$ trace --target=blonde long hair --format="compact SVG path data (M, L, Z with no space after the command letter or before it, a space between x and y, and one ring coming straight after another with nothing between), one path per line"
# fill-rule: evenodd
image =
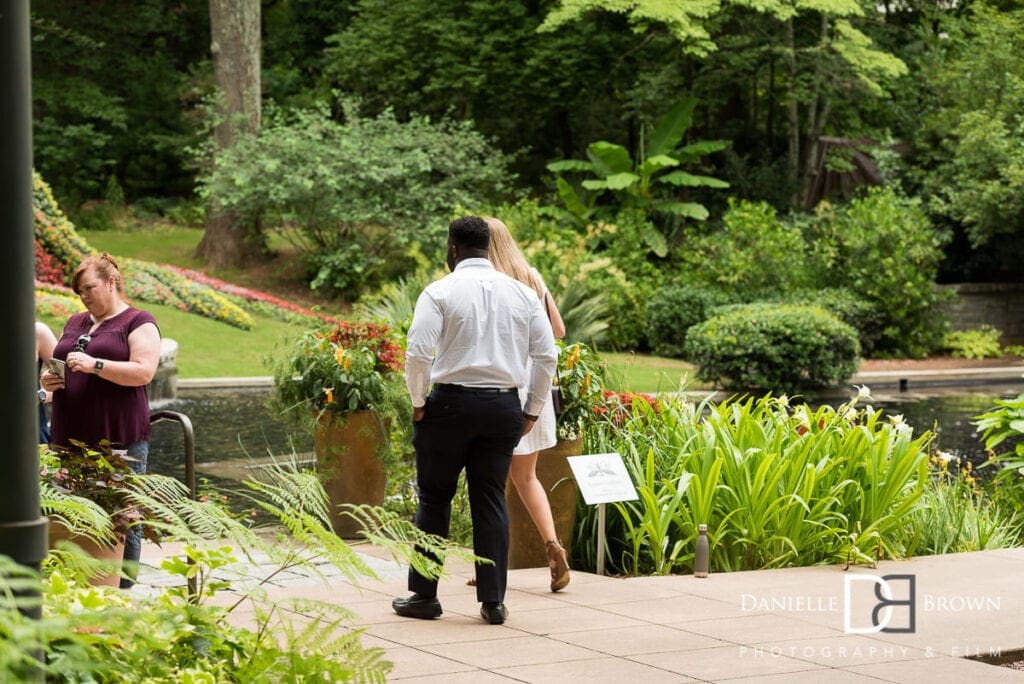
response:
M542 301L545 299L545 288L537 273L529 265L505 223L499 219L492 217L486 217L485 221L490 229L490 240L488 250L488 258L496 269L531 287Z

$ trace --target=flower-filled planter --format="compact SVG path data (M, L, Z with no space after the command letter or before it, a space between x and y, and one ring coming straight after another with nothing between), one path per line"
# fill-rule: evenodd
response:
M344 504L382 505L387 483L387 457L391 452L389 426L404 396L404 354L386 326L372 323L345 321L329 330L305 332L287 348L275 367L274 388L270 404L273 409L310 431L314 435L317 469L328 495L334 532L349 539L358 535L357 525L338 508Z
M383 506L388 474L379 452L388 447L388 431L380 416L374 410L362 410L341 414L323 413L314 434L317 469L330 503L332 528L339 537L347 539L358 537L360 527L354 519L344 514L340 506L346 504Z
M95 586L104 586L117 587L120 583L120 573L118 569L121 563L125 546L123 536L115 542L98 541L94 536L77 533L58 518L51 517L48 527L48 541L50 549L59 549L62 542L69 542L76 545L83 552L107 566L109 571L98 574L90 579L89 583Z

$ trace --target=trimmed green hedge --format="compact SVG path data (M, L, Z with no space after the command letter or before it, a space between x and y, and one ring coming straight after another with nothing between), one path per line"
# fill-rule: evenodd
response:
M715 310L713 317L689 329L686 345L687 358L698 366L698 372L702 379L716 383L727 389L740 390L756 389L790 393L802 390L835 386L849 378L857 369L860 350L857 331L823 309L817 307L757 303L724 307Z

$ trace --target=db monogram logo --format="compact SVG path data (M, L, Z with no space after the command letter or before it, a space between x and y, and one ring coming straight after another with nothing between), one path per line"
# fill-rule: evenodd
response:
M893 574L880 576L869 574L844 574L844 632L849 633L868 634L881 632L888 633L915 633L916 617L916 580L914 574ZM866 606L862 596L865 590L858 592L860 599L856 601L856 610L863 617L870 606L870 627L860 620L855 627L853 618L854 608L854 584L871 583L876 601L872 603L869 598ZM897 619L897 613L906 619ZM897 626L890 626L894 621Z

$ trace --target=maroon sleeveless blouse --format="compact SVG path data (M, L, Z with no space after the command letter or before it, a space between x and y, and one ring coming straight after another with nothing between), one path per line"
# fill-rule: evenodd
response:
M51 416L51 443L58 446L72 447L71 439L92 446L98 446L103 439L109 440L113 448L124 448L133 443L150 438L150 420L148 396L146 386L132 387L123 386L104 379L101 375L67 371L65 389L54 392ZM85 347L85 353L103 360L129 361L128 335L145 322L156 324L155 318L148 312L130 307L124 311L100 324ZM73 349L80 335L88 334L92 323L88 312L81 312L70 317L53 352L53 357L64 360Z

